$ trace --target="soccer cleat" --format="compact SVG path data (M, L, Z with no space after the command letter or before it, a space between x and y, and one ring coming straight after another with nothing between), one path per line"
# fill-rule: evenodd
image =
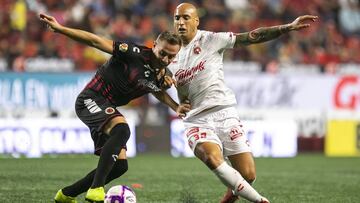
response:
M54 198L55 202L56 203L77 203L76 199L74 198L76 197L72 197L64 195L61 189L59 189Z
M271 202L264 197L262 197L260 201L256 202L259 203L269 203Z
M86 195L85 198L86 201L92 203L103 203L105 198L105 192L104 187L98 187L96 188L91 188L88 190Z
M220 202L221 203L232 203L236 202L239 198L239 197L233 194L232 190L228 188L228 189L224 196Z

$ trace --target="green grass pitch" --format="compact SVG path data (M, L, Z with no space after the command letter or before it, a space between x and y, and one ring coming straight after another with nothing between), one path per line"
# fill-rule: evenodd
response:
M309 154L300 155L295 158L256 158L257 172L257 178L254 187L273 203L299 203L303 202L326 203L341 203L360 202L360 158L328 158L322 155ZM118 184L131 185L135 183L142 184L142 188L135 189L139 203L200 203L205 202L214 203L218 202L226 189L217 179L201 162L194 158L175 158L165 155L140 155L134 158L129 159L129 171L122 177L112 182L106 188ZM97 160L96 156L86 155L65 155L57 157L47 157L39 159L26 159L0 158L0 203L41 203L50 202L58 189L85 175L89 171L95 167ZM84 202L84 196L78 196L78 202ZM239 202L247 202L243 200Z

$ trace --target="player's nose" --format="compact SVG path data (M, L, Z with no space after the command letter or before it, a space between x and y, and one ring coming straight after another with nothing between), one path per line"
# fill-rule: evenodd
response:
M179 18L178 23L179 21L179 25L184 25L184 20L181 16L181 18Z

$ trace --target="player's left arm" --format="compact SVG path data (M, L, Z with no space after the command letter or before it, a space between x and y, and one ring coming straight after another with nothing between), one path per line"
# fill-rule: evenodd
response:
M157 80L159 84L159 86L163 89L167 89L171 87L173 84L176 88L177 86L176 80L172 77L173 75L171 71L166 67L167 68L162 69L157 75Z
M179 105L178 103L174 101L168 93L164 90L161 91L152 93L157 99L168 106L173 110L176 112L177 116L181 117L179 118L185 117L187 112L190 111L190 107L191 108L189 103L183 103Z
M275 26L269 27L261 27L256 29L249 32L241 33L237 33L236 35L236 39L234 47L238 47L252 44L265 42L277 38L283 34L288 33L295 30L295 31L303 29L308 27L311 25L307 22L314 22L316 21L318 17L317 16L309 15L303 15L305 16L300 16L293 21L292 23Z

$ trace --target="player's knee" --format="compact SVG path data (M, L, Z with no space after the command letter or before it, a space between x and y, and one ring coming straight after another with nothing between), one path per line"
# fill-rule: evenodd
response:
M120 137L125 140L127 141L129 139L130 135L130 131L129 127L127 123L119 123L117 124L112 128L110 132L110 136L115 136Z
M255 182L256 178L256 174L255 170L247 170L245 173L241 174L246 181L250 184L253 184Z
M214 169L224 162L224 161L221 150L220 149L216 144L210 143L208 143L204 142L206 143L201 143L197 145L195 149L195 153L196 157L197 157L211 169Z
M203 161L209 168L214 169L222 163L224 162L224 161L221 155L215 152L207 152L205 153L204 153L203 157Z

